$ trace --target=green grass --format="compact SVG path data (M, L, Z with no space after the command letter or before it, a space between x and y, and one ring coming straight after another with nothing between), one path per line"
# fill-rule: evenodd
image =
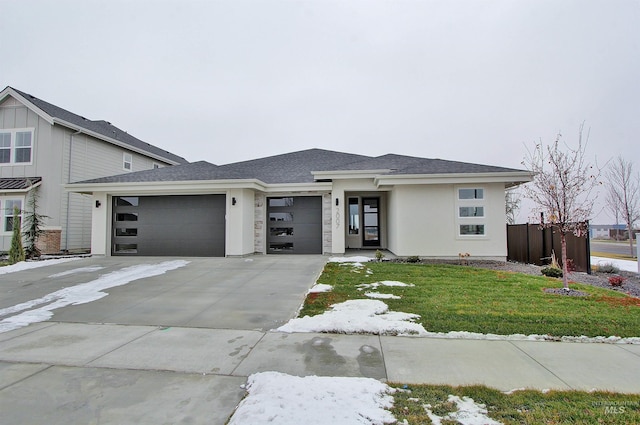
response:
M470 397L478 404L484 404L490 418L506 424L640 424L640 396L603 392L553 391L546 393L531 390L519 391L507 395L499 391L482 386L455 387L435 385L408 385L408 391L399 391L394 394L395 403L392 412L400 424L405 418L409 424L431 424L423 406L430 403L432 412L441 417L457 410L455 404L446 402L449 394ZM390 384L394 388L402 388L406 386ZM453 424L457 422L443 421L442 424Z
M357 272L349 265L328 263L317 282L334 286L329 293L309 294L299 316L320 314L328 309L330 305L352 299L364 299L364 291L358 291L355 285L387 280L398 281L416 285L412 287L380 287L379 292L395 294L403 298L383 300L392 310L421 315L419 322L429 331L439 332L460 331L501 334L546 334L554 336L574 335L635 337L640 336L640 299L627 296L621 293L586 285L570 284L572 288L588 293L589 297L571 297L545 293L543 289L563 286L560 280L544 277L474 268L466 266L421 264L379 263L371 262Z

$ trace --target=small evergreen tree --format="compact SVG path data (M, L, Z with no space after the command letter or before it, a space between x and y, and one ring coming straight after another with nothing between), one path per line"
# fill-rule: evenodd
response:
M25 240L25 256L30 259L40 257L41 253L37 246L37 238L43 233L42 226L46 217L47 217L38 213L38 197L37 188L35 188L30 191L30 195L27 204L27 209L24 213L24 217L23 230L22 234Z
M11 246L9 252L9 260L10 264L14 264L21 261L25 261L25 254L22 243L20 211L16 205L13 210L12 225L12 235Z

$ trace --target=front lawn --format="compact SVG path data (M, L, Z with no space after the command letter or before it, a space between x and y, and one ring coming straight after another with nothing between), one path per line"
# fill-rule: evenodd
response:
M471 398L475 404L484 405L488 419L468 423L492 423L491 420L507 425L512 424L635 424L640 423L640 396L603 392L555 391L544 393L534 390L518 391L508 394L482 386L454 387L438 385L390 385L401 390L394 394L394 406L391 410L399 424L403 423L414 424L432 424L426 409L436 416L449 419L457 411L456 404L451 401L450 395L461 397L459 399ZM457 424L457 421L444 419L442 424Z
M605 336L640 337L640 300L612 291L586 285L572 284L572 288L588 293L589 297L571 297L544 293L544 288L562 288L562 282L556 279L454 265L408 264L385 262L371 262L355 268L352 264L328 263L317 283L332 285L334 289L330 292L309 294L300 313L300 317L307 315L312 316L324 312L333 304L352 299L365 299L367 290L358 290L357 285L383 281L397 281L415 285L407 287L394 286L377 288L379 292L400 296L400 299L384 299L391 310L421 315L419 321L427 331L436 332L463 331L504 335L515 334L546 334L554 336Z

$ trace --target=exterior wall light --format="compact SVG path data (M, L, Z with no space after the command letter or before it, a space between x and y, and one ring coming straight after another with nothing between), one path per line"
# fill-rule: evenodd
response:
M235 197L232 197L232 205L235 206L237 202Z
M336 198L335 201L335 205L338 206L339 206L339 198Z
M95 203L95 207L98 208L101 206L101 202L98 200L96 200Z

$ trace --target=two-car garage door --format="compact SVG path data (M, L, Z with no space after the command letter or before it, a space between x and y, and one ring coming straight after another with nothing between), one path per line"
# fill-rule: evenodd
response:
M225 256L225 233L226 195L181 195L177 196L113 196L112 247L112 255L167 256ZM322 254L322 207L321 196L268 198L267 254Z
M167 256L225 256L225 223L226 195L182 195L180 196L125 196L113 198L112 255Z

